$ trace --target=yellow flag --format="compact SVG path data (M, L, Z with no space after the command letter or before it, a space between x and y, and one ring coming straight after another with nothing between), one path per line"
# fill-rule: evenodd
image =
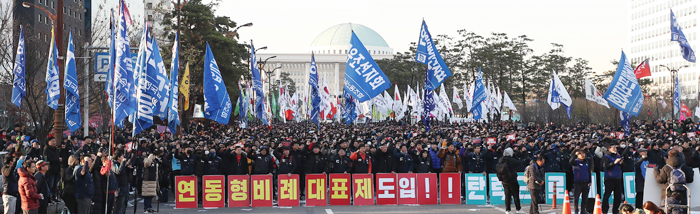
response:
M189 109L189 90L190 86L189 69L189 62L188 64L187 62L185 71L181 81L179 91L183 94L184 100L184 109L187 110Z

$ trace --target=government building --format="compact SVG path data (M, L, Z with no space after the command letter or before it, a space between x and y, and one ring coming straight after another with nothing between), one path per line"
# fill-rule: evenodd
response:
M289 73L289 77L294 81L297 90L302 97L308 86L311 56L314 52L318 71L319 83L319 87L326 80L329 87L329 92L333 97L336 93L342 93L347 55L350 48L351 33L353 30L358 37L375 60L393 58L393 48L389 47L385 40L375 31L363 25L351 23L344 23L330 27L319 34L310 45L305 52L295 53L269 53L261 52L256 54L259 60L263 61L269 58L264 67L261 67L261 77L265 80L263 86L266 94L268 90L268 79L272 81L271 84L277 83L280 77L281 73ZM269 72L270 78L265 72ZM274 70L278 67L282 68Z

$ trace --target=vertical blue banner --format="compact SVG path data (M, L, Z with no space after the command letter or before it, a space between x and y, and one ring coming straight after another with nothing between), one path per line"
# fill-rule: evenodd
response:
M562 204L563 202L566 184L566 173L545 173L546 191L546 204L552 204L554 194L556 194L557 203ZM554 189L554 184L556 181L556 189Z
M484 175L480 173L465 173L465 184L466 204L475 205L483 205L487 204L487 200L486 179Z

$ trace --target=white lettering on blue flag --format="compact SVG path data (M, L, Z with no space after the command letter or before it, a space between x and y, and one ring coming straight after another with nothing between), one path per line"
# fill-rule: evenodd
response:
M671 41L678 41L681 48L683 54L683 58L690 62L696 62L696 58L694 52L689 44L687 39L682 31L681 27L676 18L674 14L671 9L671 37L672 35Z
M444 80L452 75L452 74L441 56L438 52L436 47L428 30L425 21L423 21L420 33L419 40L417 48L417 52L415 60L418 62L428 65L428 81L426 84L426 88L430 90L436 89Z
M641 89L629 61L623 52L614 77L610 84L609 88L603 96L608 102L621 111L627 112L631 115L637 116L639 113L643 104L643 97Z
M359 102L363 102L375 97L385 90L389 88L391 85L389 80L376 63L359 39L353 31L351 39L351 46L346 63L344 87L345 91L351 94L353 98L357 99Z

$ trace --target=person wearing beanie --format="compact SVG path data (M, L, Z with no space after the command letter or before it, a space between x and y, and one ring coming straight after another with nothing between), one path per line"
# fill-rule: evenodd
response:
M521 206L519 198L519 194L520 188L519 184L517 180L517 173L515 169L523 163L512 157L514 152L512 148L506 148L503 153L503 157L499 159L498 163L496 166L497 177L501 182L504 190L505 198L506 212L510 213L511 209L511 203L512 199L517 211L521 211Z

